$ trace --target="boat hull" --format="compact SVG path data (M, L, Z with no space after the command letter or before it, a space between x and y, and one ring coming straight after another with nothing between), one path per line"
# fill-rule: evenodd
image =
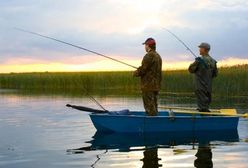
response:
M159 132L182 131L206 131L227 130L236 130L238 125L239 117L231 116L212 116L190 115L177 115L172 117L168 116L168 112L160 112L158 116L148 116L143 112L132 112L127 115L114 115L106 113L107 114L90 114L90 117L97 131L104 132L119 132L126 133L149 132Z

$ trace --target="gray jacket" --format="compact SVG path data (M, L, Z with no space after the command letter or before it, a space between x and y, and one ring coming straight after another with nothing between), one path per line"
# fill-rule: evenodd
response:
M200 57L195 60L195 62L190 65L188 70L189 70L190 73L194 73L195 75L195 84L196 90L202 90L206 91L210 93L212 92L212 79L217 76L218 72L217 65L217 61L208 55L202 57ZM199 60L202 59L201 61Z

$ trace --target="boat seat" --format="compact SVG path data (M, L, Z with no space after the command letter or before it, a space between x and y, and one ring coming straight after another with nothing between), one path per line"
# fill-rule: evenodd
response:
M107 113L110 115L130 115L130 111L128 109L124 109L119 111L113 111Z
M237 115L237 110L235 109L220 109L220 113L230 115Z

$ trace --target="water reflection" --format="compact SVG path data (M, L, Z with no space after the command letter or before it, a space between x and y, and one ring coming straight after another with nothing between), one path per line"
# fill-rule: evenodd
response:
M211 145L211 142L221 142L220 144L231 142L238 142L239 138L237 130L229 130L231 131L211 132L178 132L156 133L137 134L113 133L108 133L96 132L91 141L86 141L91 145L75 149L71 149L67 150L68 153L73 154L81 154L88 151L97 150L105 150L104 154L111 150L121 152L126 152L143 151L143 158L140 158L140 160L143 164L142 168L151 168L166 167L166 165L162 165L160 162L161 159L158 154L158 150L162 148L172 148L179 145L190 145L193 149L197 148L196 158L193 165L197 168L209 168L213 167L212 156L212 147L218 145L218 144ZM97 160L92 165L93 168L101 158L100 155L97 155ZM185 151L178 149L175 153L179 154Z
M213 167L212 156L212 152L211 148L209 144L199 144L197 152L195 156L196 156L196 160L194 162L194 166L197 168L211 168Z
M59 99L64 98L87 98L87 102L89 102L88 96L83 93L86 91L80 90L82 91L74 90L48 90L50 89L42 90L18 90L4 89L0 89L0 96L16 96L24 98L25 97L35 98L42 97L47 97ZM139 90L132 92L121 89L106 89L102 90L89 90L89 94L98 99L106 106L108 106L108 102L107 98L110 98L112 102L112 100L118 98L135 99L140 98L140 94ZM159 105L170 105L188 107L195 107L195 98L194 94L190 93L185 93L161 92L160 96ZM241 113L245 113L248 107L247 100L248 102L248 96L229 96L231 97L226 96L222 97L220 96L214 95L214 100L211 105L211 108L235 108ZM124 107L127 108L128 106ZM141 104L142 106L142 101Z
M209 161L213 161L214 167L222 168L231 167L247 167L248 135L248 123L246 119L240 119L239 126L239 136L241 140L237 143L231 143L238 141L238 137L236 133L222 133L216 136L209 133L185 133L158 135L151 134L145 135L129 135L107 134L96 133L91 141L88 140L95 134L95 129L87 113L82 113L78 111L66 108L65 104L69 103L74 104L83 104L90 107L95 107L94 103L90 101L88 97L77 97L66 95L35 95L5 92L0 93L0 103L1 107L0 128L0 167L16 167L20 168L35 167L42 168L40 167L52 168L57 167L62 168L73 167L77 168L86 167L118 167L118 168L150 166L158 167L160 164L163 167L195 167L193 166L203 167L204 161L208 160L206 164L211 166ZM131 110L143 110L142 100L138 97L124 96L98 96L93 96L110 110L115 110L127 108ZM182 96L178 101L178 97L166 97L162 95L161 99L166 105L187 107L192 106L191 101L183 103L179 100L188 99ZM248 107L247 98L242 100L238 99L228 102L224 105L220 104L216 107L231 107L242 108L241 112L247 112ZM68 151L68 153L83 153L79 154L66 155L65 150L70 148L81 147L83 149ZM90 144L84 144L86 140ZM211 159L211 151L214 157ZM199 148L200 152L196 152ZM239 106L241 104L246 106ZM204 138L198 138L199 136Z
M146 148L143 153L144 158L140 160L143 161L143 165L142 168L155 168L162 167L162 164L159 164L159 160L161 160L161 158L158 158L158 149L156 148Z

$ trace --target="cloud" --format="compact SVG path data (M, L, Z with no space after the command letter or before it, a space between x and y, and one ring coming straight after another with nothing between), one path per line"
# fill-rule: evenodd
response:
M154 37L158 44L158 50L165 61L172 62L186 62L194 59L177 40L165 31L163 27L169 28L188 44L196 54L198 49L197 46L200 42L205 41L209 42L212 46L211 54L218 60L224 60L234 55L238 58L243 59L247 59L248 37L248 2L245 0L227 1L221 0L204 0L200 1L192 0L183 1L179 0L173 0L169 1L159 0L152 2L149 0L127 0L123 1L119 0L77 0L71 1L65 0L55 1L45 0L41 1L29 0L10 0L0 2L0 64L18 63L23 64L54 62L64 64L68 63L77 65L88 60L92 62L103 60L103 58L91 55L92 54L68 46L20 32L11 28L15 26L34 31L82 46L101 53L122 59L141 60L144 54L144 50L141 44L147 37Z
M209 8L214 10L218 9L216 10L232 10L243 9L248 10L246 9L248 6L248 2L245 0L237 0L233 1L219 0L214 1L212 0L200 0L202 1L198 1L197 7L200 8Z

